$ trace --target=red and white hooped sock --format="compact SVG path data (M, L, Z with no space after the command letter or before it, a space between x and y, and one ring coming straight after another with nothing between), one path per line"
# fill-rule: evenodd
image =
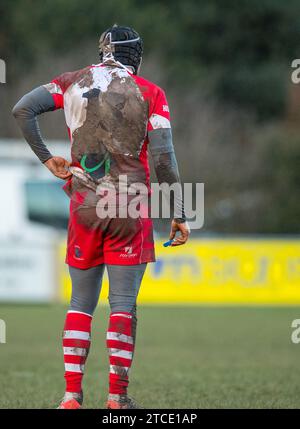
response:
M66 392L80 393L82 389L82 380L84 372L84 368L90 347L91 335L91 328L92 316L86 313L74 311L69 311L67 314L64 327L63 340L64 361L65 367Z
M134 350L136 317L133 314L125 312L117 312L115 313L111 313L109 321L109 325L107 333L107 340L106 342L109 354L110 369L109 378L109 395L123 395L127 394L127 389L129 381L128 376L129 370L131 366Z

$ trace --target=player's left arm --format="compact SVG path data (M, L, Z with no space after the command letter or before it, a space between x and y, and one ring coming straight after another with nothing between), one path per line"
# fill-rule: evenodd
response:
M149 119L148 131L149 149L152 157L157 178L160 185L163 191L164 184L175 187L175 192L171 194L171 208L173 212L171 226L170 239L173 240L172 246L176 246L184 244L188 239L190 233L190 229L186 220L184 208L182 189L177 161L174 149L170 121L169 110L166 98L164 92L160 90L155 103L152 114ZM176 237L177 231L181 234Z
M55 110L62 107L61 98L57 96L63 96L60 94L55 94L51 93L51 89L57 84L52 83L38 87L23 96L14 107L12 111L13 114L16 119L25 139L33 151L40 160L55 176L64 179L68 179L72 174L67 170L69 163L64 158L58 157L54 157L49 150L43 140L40 129L37 117L41 114Z

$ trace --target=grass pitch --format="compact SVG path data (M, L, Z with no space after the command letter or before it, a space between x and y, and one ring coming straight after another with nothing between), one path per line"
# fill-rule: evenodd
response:
M300 317L300 308L294 308L148 307L140 307L138 315L139 321L136 352L131 374L130 393L146 408L300 408L300 346L291 342L291 321ZM55 408L64 392L63 363L61 348L61 334L66 309L61 306L16 306L0 305L0 318L5 320L7 327L7 344L0 344L0 408ZM105 346L105 330L108 319L108 309L100 306L95 315L93 329L93 342L86 368L84 387L86 408L102 408L106 399L108 362Z

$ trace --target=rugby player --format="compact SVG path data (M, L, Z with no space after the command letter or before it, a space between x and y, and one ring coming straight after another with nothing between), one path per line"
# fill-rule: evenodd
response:
M138 33L132 28L114 25L101 35L99 45L100 64L88 66L78 71L63 73L48 83L40 86L23 96L13 109L13 113L27 142L42 163L57 177L66 181L64 188L70 199L70 213L66 259L72 282L72 295L64 326L63 343L66 388L64 397L59 407L63 409L80 409L83 403L82 380L91 341L91 323L100 293L104 267L108 270L110 315L107 333L107 345L109 356L109 389L106 408L116 409L137 408L137 404L127 393L129 372L132 362L135 344L137 318L136 313L136 301L147 263L155 261L152 224L148 203L150 191L148 157L150 151L159 184L181 185L172 140L169 109L164 90L139 75L143 51L143 42ZM50 153L41 135L37 119L39 114L63 108L71 142L71 162ZM124 208L118 199L115 203L115 216L99 216L98 203L112 189L116 189L115 196L124 193L124 187L130 200L139 184L145 185L148 193L140 201L141 214L137 217L120 216L120 211ZM189 229L185 216L181 192L174 193L171 203L172 215L170 238L173 247L184 244L189 237Z

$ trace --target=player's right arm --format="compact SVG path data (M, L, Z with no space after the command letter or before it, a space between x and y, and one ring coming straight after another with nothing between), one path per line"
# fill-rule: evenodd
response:
M152 157L157 178L163 192L164 192L164 184L171 186L175 186L176 191L170 195L166 191L166 195L171 196L171 200L172 218L170 236L170 240L173 240L172 246L184 245L188 239L190 233L190 229L186 220L183 201L182 189L177 162L172 139L169 110L167 101L164 93L159 87L148 124L148 131L149 147ZM179 232L179 236L175 235Z
M26 94L17 102L12 111L22 132L24 137L33 151L40 160L55 176L64 179L68 179L72 174L67 170L69 163L63 158L59 157L55 157L51 154L43 140L40 130L37 117L41 114L61 108L63 107L62 93L57 84L53 82L44 86L40 86ZM54 92L56 86L56 93Z

